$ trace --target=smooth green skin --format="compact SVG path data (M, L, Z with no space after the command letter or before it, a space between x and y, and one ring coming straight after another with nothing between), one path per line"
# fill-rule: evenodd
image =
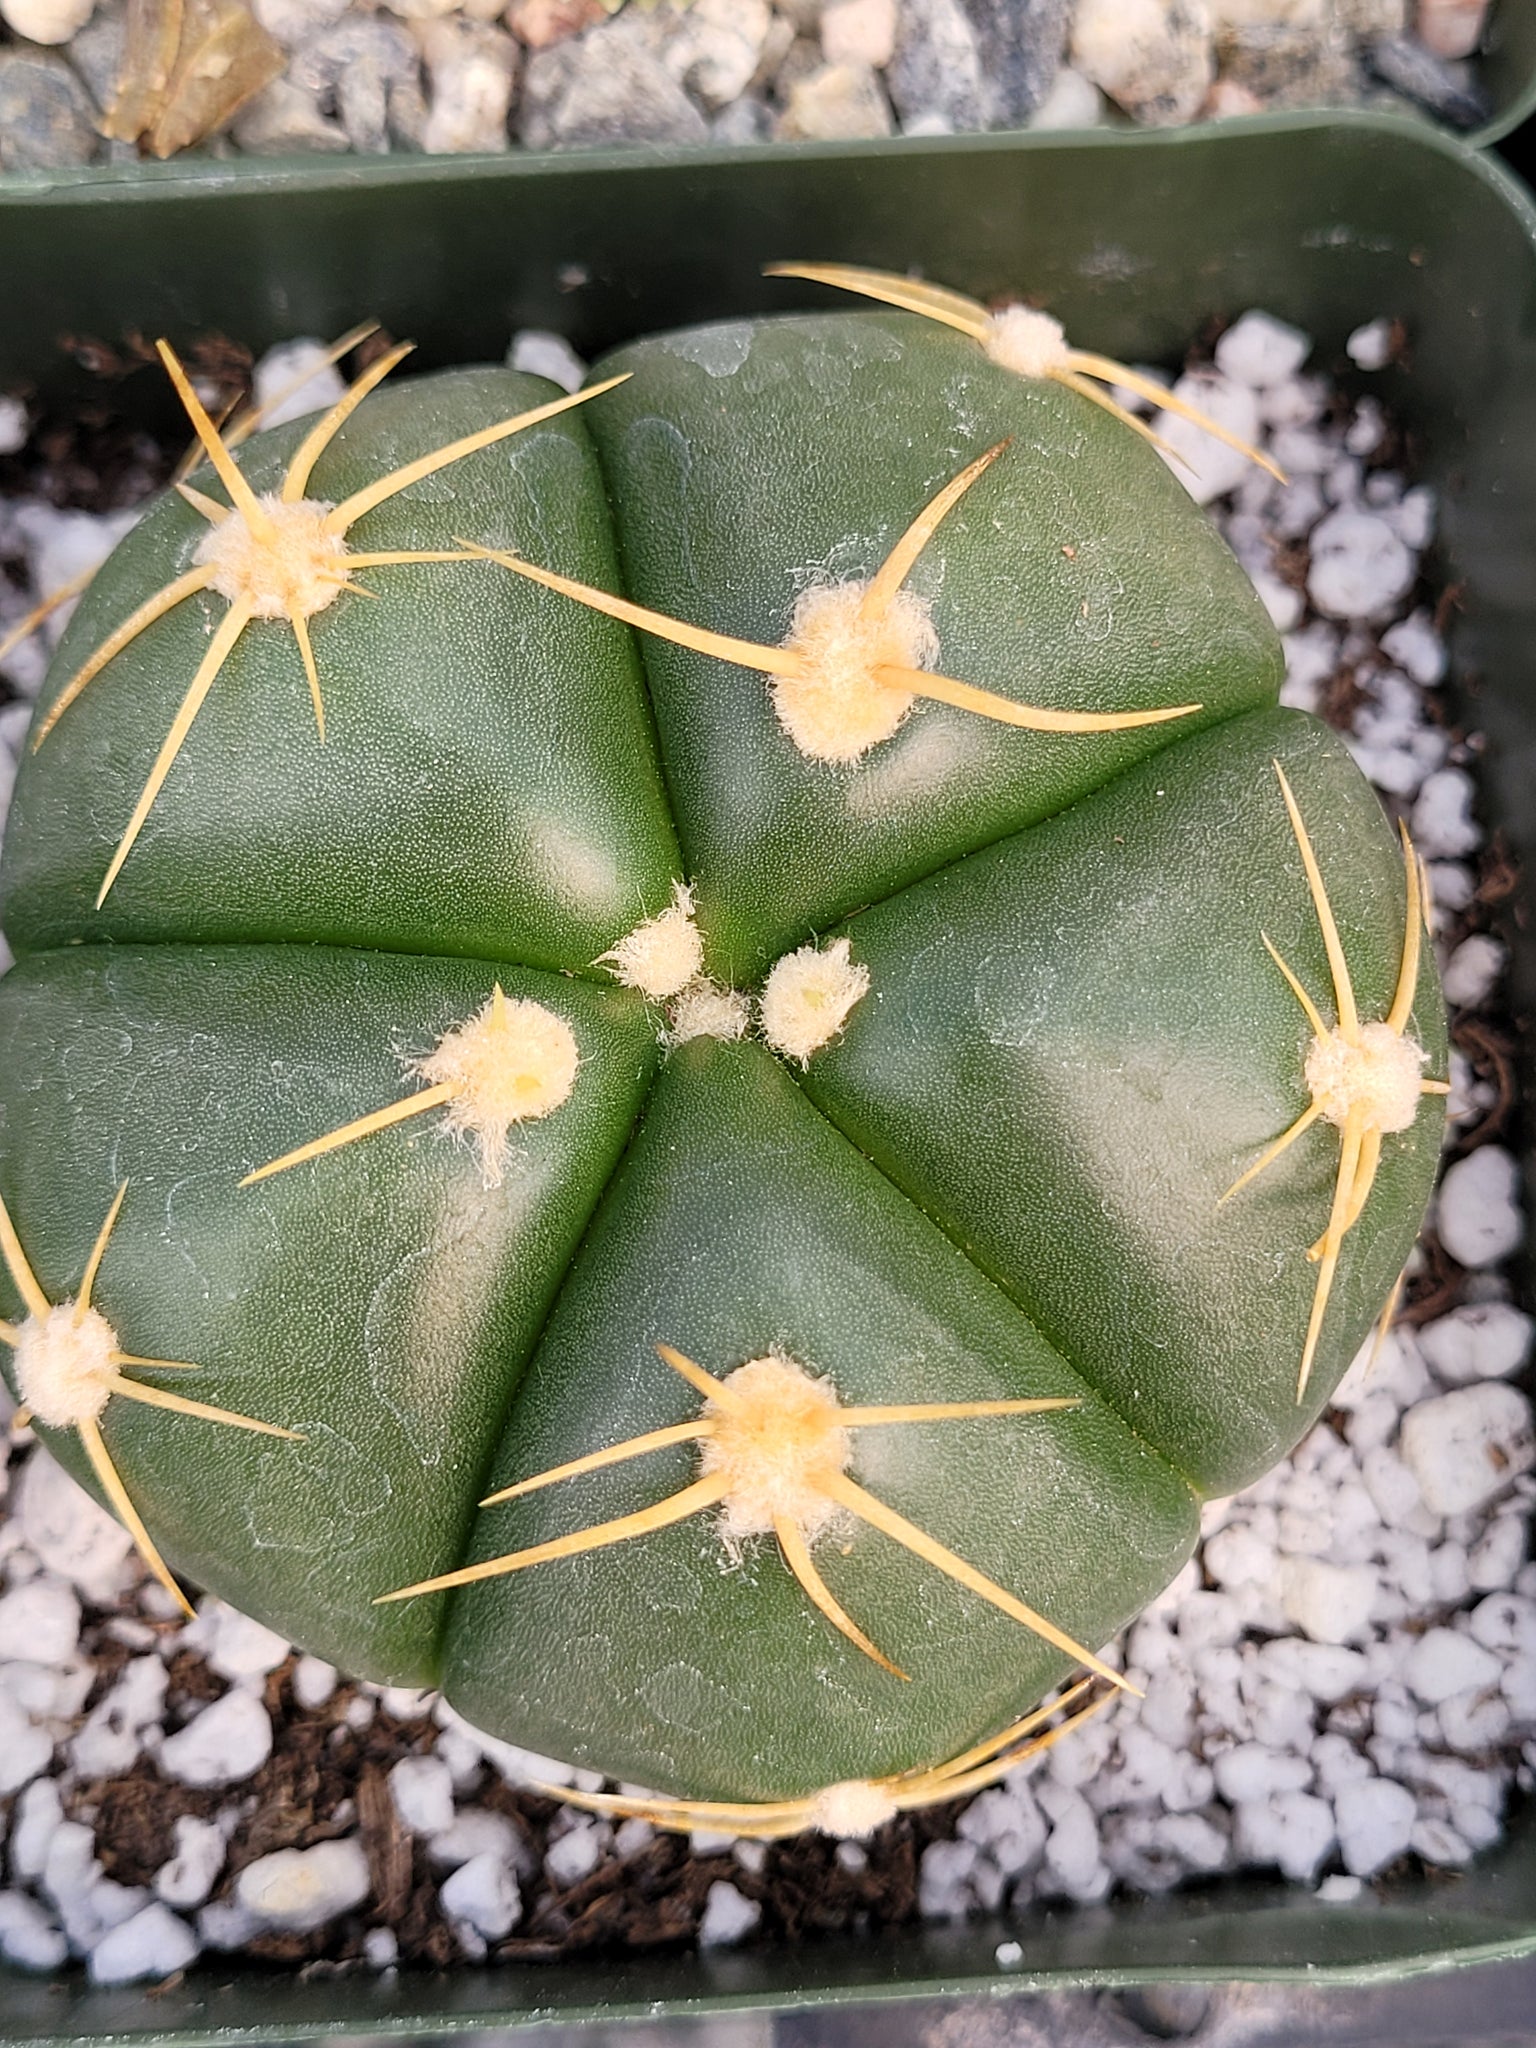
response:
M318 948L76 948L23 961L0 984L0 1138L7 1202L38 1280L53 1300L72 1295L118 1183L130 1185L93 1297L129 1352L195 1362L204 1370L159 1377L175 1391L304 1433L302 1446L111 1399L101 1425L114 1462L175 1569L348 1670L414 1686L435 1682L442 1603L370 1604L389 1586L451 1568L463 1551L484 1475L522 1369L643 1099L655 1062L654 1031L634 997L514 966ZM517 1133L500 1189L485 1190L477 1156L432 1113L247 1189L239 1178L284 1151L413 1089L402 1060L484 1003L495 980L565 1016L577 1038L582 1084L556 1114ZM44 1431L49 1447L86 1484L89 1472L75 1432ZM26 1313L5 1279L0 1314Z
M908 314L861 311L727 323L631 344L594 367L593 377L634 373L587 415L613 492L628 590L651 608L741 638L776 646L788 632L796 596L808 583L868 578L935 493L995 442L1013 440L927 543L906 587L931 604L943 672L1043 707L1106 712L1196 702L1205 708L1191 719L1105 736L1031 734L930 701L853 769L805 758L779 725L761 675L645 635L643 647L673 803L716 973L750 980L814 930L989 841L1047 815L1197 727L1274 700L1284 671L1278 639L1248 579L1156 451L1076 394L999 369L968 337Z
M1272 711L1280 650L1244 578L1157 459L1086 400L1005 380L968 344L906 319L843 314L645 345L633 384L497 454L476 535L617 588L606 506L582 418L595 429L635 595L725 629L777 640L799 579L868 573L934 488L1007 430L1016 438L919 565L951 671L1057 703L1206 702L1200 719L1128 736L1052 740L925 708L862 768L834 772L787 754L760 676L648 650L655 742L629 636L556 595L479 565L373 572L407 582L318 622L334 738L317 749L292 641L267 639L219 689L103 916L89 909L103 865L198 650L191 612L104 675L24 770L6 856L12 942L119 941L34 954L0 985L0 1184L50 1296L71 1291L118 1182L131 1187L96 1293L127 1348L202 1363L186 1391L305 1431L290 1445L112 1403L107 1438L173 1567L363 1676L432 1683L497 1735L689 1796L788 1797L844 1777L937 1762L1028 1708L1069 1661L868 1529L820 1545L817 1561L856 1619L913 1677L903 1686L832 1631L763 1543L733 1563L707 1519L448 1595L372 1607L392 1587L662 1499L692 1475L690 1454L669 1452L478 1514L487 1489L698 1409L651 1348L668 1341L720 1374L778 1344L858 1402L1097 1389L1071 1414L887 1430L857 1440L855 1475L1093 1648L1163 1585L1195 1540L1197 1496L1256 1472L1298 1437L1366 1330L1413 1237L1433 1180L1439 1104L1395 1141L1345 1259L1309 1404L1292 1397L1336 1151L1322 1131L1219 1214L1218 1194L1303 1104L1304 1022L1259 941L1267 929L1330 1011L1318 932L1271 763L1287 760L1333 890L1365 1015L1384 1010L1403 933L1402 866L1367 784L1316 722ZM594 957L689 874L717 966L762 962L868 900L846 928L873 988L804 1076L753 1044L688 1043L657 1064L657 1014L592 977ZM245 1170L404 1093L404 1060L481 1006L494 978L569 1015L584 1057L570 1102L517 1134L501 1189L433 1114L243 1191ZM327 493L548 391L477 371L367 400ZM183 564L191 525L162 505L98 579L50 679L57 690L97 634ZM467 482L407 499L373 545L442 545L466 525ZM514 858L516 835L555 806L560 862ZM1416 1022L1438 1063L1444 1034L1427 968ZM245 458L263 481L302 429L284 429ZM658 796L658 757L690 860L683 869ZM216 944L272 934L353 946ZM577 907L571 874L611 876Z
M496 1459L498 1487L623 1437L694 1418L700 1399L652 1348L672 1342L715 1373L772 1350L825 1368L847 1404L1081 1396L1081 1410L1028 1417L870 1429L856 1434L852 1477L1089 1645L1104 1641L1177 1571L1197 1537L1196 1500L1187 1485L1132 1435L994 1287L820 1116L764 1047L696 1040L672 1056L552 1318ZM699 1516L623 1546L477 1586L457 1600L446 1648L456 1701L472 1720L510 1722L530 1745L634 1781L748 1800L786 1796L812 1785L900 1770L960 1751L980 1730L1002 1726L1070 1670L1072 1661L866 1526L824 1539L817 1564L846 1611L912 1679L904 1686L835 1632L811 1606L771 1543L749 1545L739 1569L730 1569L711 1517ZM641 1508L690 1482L695 1460L677 1448L488 1510L472 1535L476 1561Z
M109 862L225 602L212 592L190 600L145 633L90 685L20 772L6 838L0 920L17 952L83 940L306 940L504 959L580 971L643 916L663 908L679 865L630 636L598 614L559 604L491 564L391 565L358 573L378 601L345 592L310 627L327 715L327 742L320 746L299 652L287 621L253 621L228 661L101 913L91 907ZM561 415L461 460L361 517L348 538L355 552L454 548L457 539L563 559L574 574L605 583L616 571L600 481L579 413ZM544 379L478 368L380 388L351 418L317 464L308 495L333 503L427 451L560 395ZM96 577L63 638L43 699L44 706L98 643L148 595L187 569L207 523L174 494L157 502ZM256 437L240 463L258 489L273 489L311 421ZM205 465L192 481L223 502L223 488Z
M963 862L850 922L854 956L871 969L871 993L805 1078L810 1096L1009 1293L1127 1419L1209 1497L1235 1491L1275 1463L1322 1409L1407 1259L1437 1162L1443 1105L1427 1099L1410 1129L1386 1140L1365 1223L1347 1236L1306 1399L1296 1406L1298 1366L1317 1275L1304 1253L1327 1223L1342 1140L1323 1120L1226 1204L1224 1190L1309 1104L1302 1068L1312 1028L1261 942L1266 931L1329 1022L1335 1014L1326 955L1273 764L1285 768L1312 838L1344 945L1362 1021L1386 1017L1399 972L1406 894L1401 847L1344 748L1316 720L1281 711L1258 713L1169 750L1053 821ZM1446 1073L1445 1016L1427 940L1409 1030L1430 1055L1426 1074Z

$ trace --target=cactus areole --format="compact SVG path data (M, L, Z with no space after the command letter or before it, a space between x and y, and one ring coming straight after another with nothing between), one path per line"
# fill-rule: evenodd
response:
M1330 731L1277 703L1282 649L1242 570L1107 386L1116 366L938 288L826 270L813 275L884 302L698 328L622 347L577 397L495 367L384 381L394 350L332 412L225 447L164 349L210 460L149 510L94 580L60 644L17 787L3 863L3 921L18 962L0 985L0 1358L50 1449L121 1516L166 1586L200 1584L355 1675L444 1691L485 1731L655 1794L588 1794L589 1805L747 1831L865 1833L902 1808L969 1788L1064 1728L1052 1690L1080 1710L1123 1682L1103 1648L1190 1555L1201 1502L1261 1475L1311 1424L1395 1286L1433 1185L1447 1056L1415 857Z

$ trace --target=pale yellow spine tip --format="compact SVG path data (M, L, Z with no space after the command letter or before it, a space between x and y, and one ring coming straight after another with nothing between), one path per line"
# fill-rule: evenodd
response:
M844 936L821 950L811 943L781 958L770 972L759 1001L763 1036L774 1050L803 1065L842 1030L852 1009L867 994L871 981L868 967L851 959L851 942Z

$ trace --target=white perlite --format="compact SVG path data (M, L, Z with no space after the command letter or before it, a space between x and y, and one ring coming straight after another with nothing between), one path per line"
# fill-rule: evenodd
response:
M189 1785L205 1787L238 1783L257 1771L272 1752L272 1728L270 1719L259 1697L236 1689L208 1705L183 1729L166 1739L158 1753L161 1771Z
M1518 1201L1520 1172L1514 1157L1497 1145L1485 1145L1450 1167L1443 1178L1437 1208L1437 1225L1442 1244L1462 1265L1475 1269L1487 1268L1509 1257L1523 1242L1525 1228Z
M163 1979L188 1966L196 1957L201 1945L192 1927L161 1903L155 1901L106 1933L91 1949L88 1968L91 1981L103 1987Z
M266 1926L286 1931L308 1931L359 1905L368 1895L370 1883L367 1861L359 1841L351 1838L320 1842L308 1850L282 1850L258 1859L241 1872L235 1886L235 1903Z

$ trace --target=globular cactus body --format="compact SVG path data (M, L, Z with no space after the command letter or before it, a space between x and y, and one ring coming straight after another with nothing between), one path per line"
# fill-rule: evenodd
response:
M178 1388L297 1432L297 1444L112 1399L99 1424L115 1470L171 1565L361 1675L434 1684L495 1734L691 1801L773 1802L765 1828L802 1824L826 1786L860 1822L963 1781L938 1769L1009 1725L1166 1584L1194 1544L1200 1501L1261 1473L1317 1415L1408 1256L1433 1176L1438 1120L1412 1090L1444 1068L1443 1022L1399 848L1340 744L1313 720L1277 710L1278 642L1240 571L1157 456L1080 392L992 362L970 336L886 309L730 324L632 345L600 371L629 381L436 472L363 515L348 545L446 558L375 566L312 621L328 731L317 741L297 642L276 619L246 628L99 909L101 878L221 610L204 592L144 631L83 690L23 769L5 859L5 923L22 961L0 988L0 1185L15 1237L0 1300L13 1341L39 1306L73 1298L114 1189L129 1184L92 1296L126 1353L196 1363ZM405 460L553 396L532 380L475 370L370 395L316 465L312 495L334 503ZM61 646L42 713L100 641L190 562L208 516L168 498L99 576ZM1345 1023L1341 960L1355 1012L1342 1073L1374 1021L1404 1048L1405 1118L1333 1102L1227 1201L1230 1185L1308 1110L1314 1024ZM253 440L241 467L270 492L306 428ZM66 1425L48 1439L86 1477L86 1441ZM600 617L566 586L612 593L623 617Z

